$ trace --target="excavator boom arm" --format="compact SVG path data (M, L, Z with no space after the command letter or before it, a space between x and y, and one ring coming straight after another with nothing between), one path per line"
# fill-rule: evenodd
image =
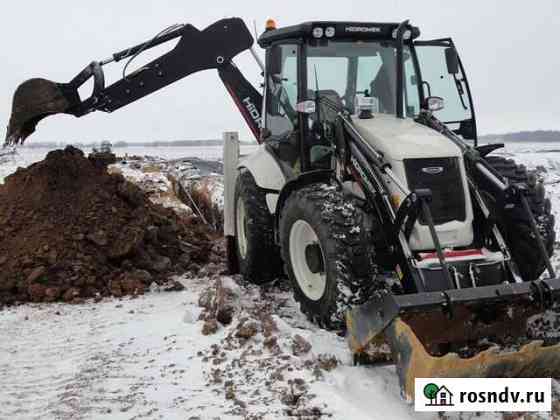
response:
M65 113L80 117L94 111L112 112L165 87L189 75L203 70L214 69L218 70L219 75L253 133L258 141L260 128L262 96L232 63L232 59L241 52L252 48L254 40L241 18L229 18L218 21L201 31L189 24L176 26L143 43L116 53L106 60L93 62L89 65L68 83L58 83L43 79L31 79L21 84L14 95L12 111L6 139L6 144L14 144L22 142L33 133L38 122L47 116L59 113ZM106 87L102 66L128 58L132 59L144 51L179 37L177 45L168 52L129 74L123 74L123 78ZM93 92L89 98L82 100L77 89L92 78L94 82Z

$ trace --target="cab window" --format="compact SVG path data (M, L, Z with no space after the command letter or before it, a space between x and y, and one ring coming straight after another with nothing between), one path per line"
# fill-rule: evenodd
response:
M362 56L358 57L356 93L372 97L376 99L377 108L374 112L394 114L396 109L396 102L395 49L391 46L386 46L380 45L368 56Z
M297 95L298 88L297 83L297 54L298 46L286 44L271 47L268 53L268 57L266 103L266 113L265 126L269 132L269 136L273 138L287 137L293 132L297 122L297 115L296 111Z
M417 54L422 76L424 97L433 96L438 96L444 98L444 108L434 113L437 118L443 122L448 123L458 123L472 118L472 113L470 106L463 74L460 67L457 69L457 73L450 73L446 61L446 50L452 47L445 45L423 45L416 47Z
M336 92L340 97L344 96L347 88L348 58L344 57L333 57L313 56L315 48L311 47L308 49L309 53L307 60L307 67L308 91L324 90L327 89Z
M391 45L385 45L381 44L373 55L358 57L356 88L356 94L366 94L377 99L377 108L376 112L392 114L396 113L396 49ZM403 51L404 57L404 74L405 82L403 91L406 116L412 118L419 114L420 104L417 85L416 84L416 73L409 47L405 46Z

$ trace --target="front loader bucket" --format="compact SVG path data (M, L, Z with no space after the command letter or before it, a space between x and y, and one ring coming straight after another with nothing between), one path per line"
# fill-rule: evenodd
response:
M451 378L520 377L560 377L560 344L545 346L541 340L532 341L522 346L516 351L505 351L496 346L484 350L471 357L463 358L456 353L448 353L442 356L434 356L429 353L408 324L398 318L387 328L386 337L393 352L393 360L396 366L400 384L406 398L414 400L414 378L430 378L447 377Z
M354 355L355 362L376 362L388 357L395 363L403 392L407 399L414 398L414 379L434 377L560 377L560 338L551 331L536 328L534 320L542 319L541 315L560 297L560 279L548 279L529 283L518 283L403 295L379 294L368 302L349 311L346 318L348 343Z
M25 142L23 141L34 132L37 124L40 120L47 116L59 113L64 112L69 108L70 104L68 97L68 93L64 90L63 85L41 78L35 78L23 82L16 90L13 98L12 111L10 118L5 141L5 145L12 145Z

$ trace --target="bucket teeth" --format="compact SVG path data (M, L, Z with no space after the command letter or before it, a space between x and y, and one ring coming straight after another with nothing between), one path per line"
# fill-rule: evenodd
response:
M70 105L59 84L45 79L35 78L23 82L17 89L13 97L12 112L7 131L5 142L6 145L14 145L19 143L23 143L26 138L34 132L38 122L47 116L66 111Z

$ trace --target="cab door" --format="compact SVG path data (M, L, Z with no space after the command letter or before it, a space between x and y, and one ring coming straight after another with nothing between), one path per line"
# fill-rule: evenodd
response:
M418 41L414 43L418 63L420 79L422 84L421 88L424 99L432 95L444 98L444 108L434 112L435 117L444 123L457 134L468 140L474 140L476 146L477 134L475 112L468 82L463 67L452 40L448 38L429 41Z

